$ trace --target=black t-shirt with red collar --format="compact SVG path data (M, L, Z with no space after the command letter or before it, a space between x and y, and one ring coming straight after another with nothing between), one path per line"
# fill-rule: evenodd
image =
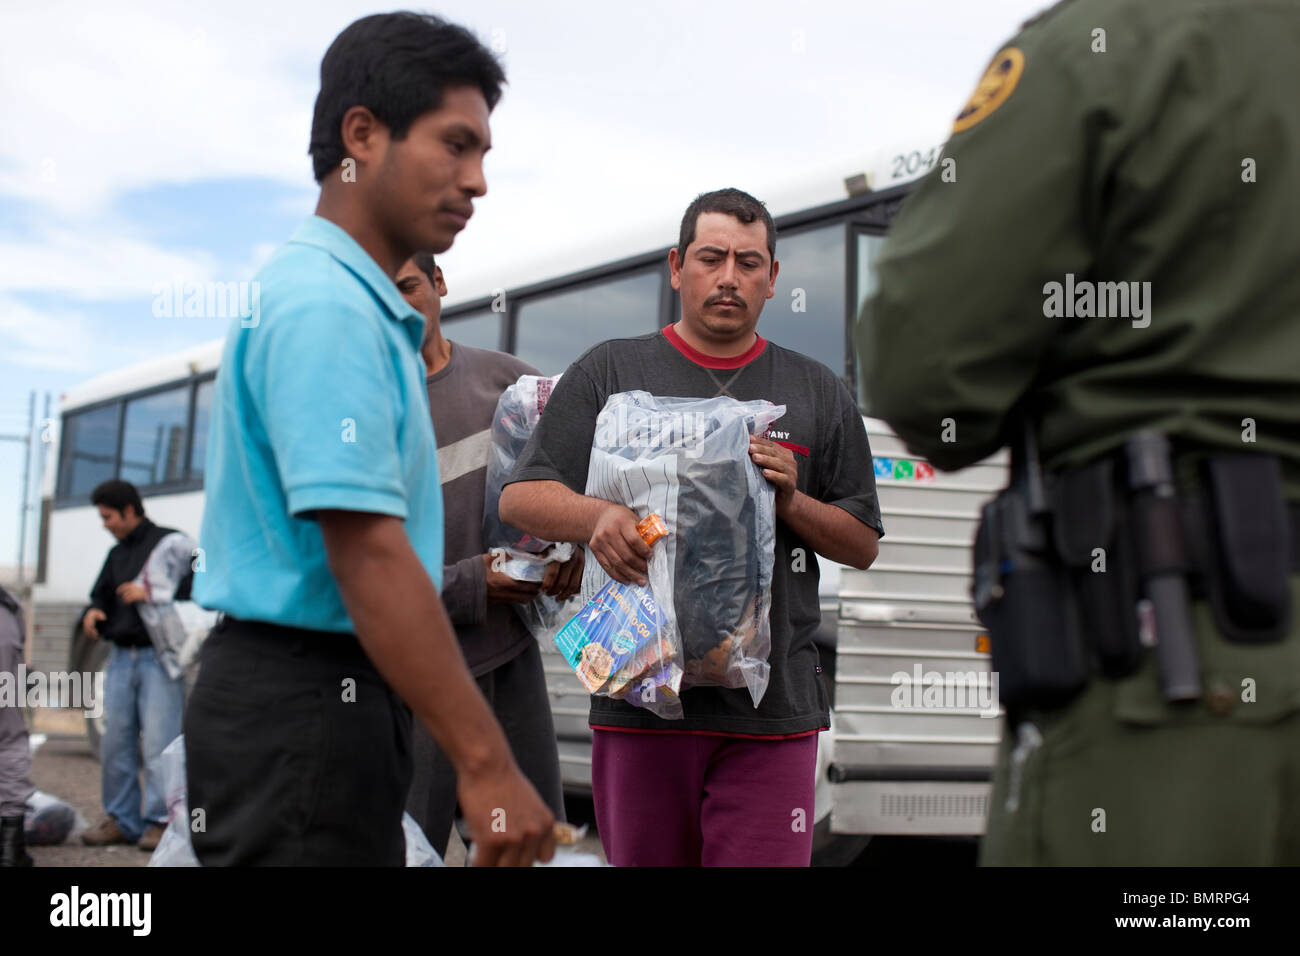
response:
M711 357L692 349L671 325L660 332L599 343L574 362L560 380L509 481L557 480L581 494L585 488L596 419L610 394L640 389L657 396L710 398L726 394L740 401L765 400L788 409L770 428L768 437L793 450L798 467L797 489L818 500L838 507L883 535L870 448L862 418L848 390L832 371L817 361L759 338L747 353L727 360ZM820 622L818 565L808 544L778 518L770 616L772 642L770 683L757 709L745 689L698 687L683 692L684 719L670 721L619 700L593 696L589 723L595 728L700 732L744 736L801 736L829 726L829 708L813 636Z

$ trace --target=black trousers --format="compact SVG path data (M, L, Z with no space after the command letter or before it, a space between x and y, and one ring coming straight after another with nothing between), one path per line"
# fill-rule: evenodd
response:
M304 630L225 617L204 643L197 682L188 702L184 723L193 849L202 865L404 865L405 848L401 819L411 774L410 713L371 665L355 636Z
M556 737L541 655L536 642L530 640L524 652L475 679L503 730L518 766L559 820L566 819ZM453 764L421 724L413 720L412 745L414 756L413 777L407 801L407 811L421 826L434 849L444 857L458 805L456 772Z

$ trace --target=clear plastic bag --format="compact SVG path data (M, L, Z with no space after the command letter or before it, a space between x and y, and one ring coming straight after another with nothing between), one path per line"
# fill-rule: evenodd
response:
M199 863L193 851L190 835L191 822L187 802L187 789L184 738L182 734L174 739L162 752L159 758L159 768L163 780L168 817L168 823L148 862L148 866L187 867L197 867Z
M543 580L548 563L568 561L573 555L572 543L558 544L535 537L500 520L498 509L500 496L505 483L533 432L549 397L560 376L546 377L525 375L508 387L499 399L494 417L486 479L483 536L485 546L494 556L493 569L520 581L537 582ZM544 593L530 602L513 604L514 609L536 639L544 643L552 640L562 626L582 605L577 596L562 604Z
M508 549L513 556L540 555L552 547L553 542L538 538L502 521L498 509L501 492L519 457L532 434L548 399L560 376L548 377L525 375L505 390L499 399L493 421L486 478L483 538L486 549Z
M188 808L184 738L181 734L165 748L159 758L168 812L168 823L160 840L149 859L147 866L172 867L194 867L200 865L193 851L190 835L191 820ZM443 866L444 862L431 845L414 819L403 812L402 823L405 839L406 867L432 867Z
M500 547L490 548L489 552L493 558L491 569L496 572L503 573L517 581L535 583L543 582L548 564L566 562L572 558L574 551L573 543L567 542L555 545L542 555L536 555Z
M749 455L749 437L763 434L786 408L759 401L740 402L730 398L690 399L653 396L643 390L612 394L598 417L585 494L624 504L640 515L661 514L669 533L654 549L647 575L650 593L665 621L659 632L675 653L657 673L641 676L641 682L609 693L665 716L662 695L654 687L673 687L673 666L682 667L681 687L709 685L747 689L756 707L765 692L770 674L770 605L775 536L774 490ZM586 605L611 580L597 562L587 561L581 595ZM667 709L680 715L680 703L673 694ZM651 680L648 696L642 682Z
M621 583L604 576L604 584L556 634L553 643L590 693L624 700L648 709L665 719L679 719L684 715L679 696L683 673L681 642L671 621L671 599L663 604L656 595L671 594L671 583L662 549L654 549L648 562L647 587ZM637 526L644 540L653 547L668 531L661 517L652 513Z

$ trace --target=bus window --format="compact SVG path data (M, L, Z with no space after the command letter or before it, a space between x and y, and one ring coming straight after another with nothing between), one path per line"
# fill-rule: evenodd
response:
M208 431L215 380L199 382L196 391L192 445L190 450L189 477L193 479L203 478L206 458Z
M658 328L663 271L656 270L600 281L567 291L526 300L519 305L515 354L545 375L561 374L571 362L592 346L607 339L647 334Z
M142 488L182 480L185 463L186 439L190 390L188 385L130 400L126 406L120 478Z
M490 310L479 310L460 316L446 318L441 325L442 335L450 341L477 348L496 350L501 349L501 320L504 313L494 312Z
M60 501L73 500L83 504L97 485L114 477L116 461L121 406L117 403L89 411L69 414L65 418L61 441L62 452L58 485L58 497Z
M877 289L876 263L884 242L884 236L860 233L855 236L856 246L856 300L855 317L863 315L863 307ZM864 414L871 415L864 396L863 380L861 365L855 354L855 367L859 406Z
M839 376L845 376L845 225L838 223L777 238L776 254L779 265L775 295L764 307L757 330L763 337L823 363Z

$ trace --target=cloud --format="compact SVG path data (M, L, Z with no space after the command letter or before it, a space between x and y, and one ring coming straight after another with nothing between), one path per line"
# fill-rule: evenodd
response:
M0 141L0 167L9 167L0 181L0 193L36 202L65 214L94 214L127 189L240 175L309 185L310 168L306 150L315 79L311 65L323 52L321 34L336 30L316 9L292 23L272 13L273 3L205 16L200 8L149 3L115 6L56 3L8 6L0 46L0 89L4 89L6 128L25 132Z
M46 308L0 292L0 367L23 367L75 374L74 381L87 380L103 372L119 369L150 357L164 355L219 338L225 334L230 320L220 317L200 319L154 318L150 313L150 299L142 300L137 310L131 303L118 303L108 312L101 306L58 305Z
M0 293L36 292L63 295L70 300L91 301L152 296L153 285L182 276L186 281L207 282L218 267L214 256L202 251L173 251L123 234L122 228L103 225L77 228L67 223L41 228L37 234L20 239L0 237Z
M118 340L107 340L95 334L97 326L82 310L62 308L55 310L37 309L11 297L0 295L0 337L5 343L5 361L10 364L61 371L75 371L98 367L106 359L113 361L117 352L123 355L135 351Z

